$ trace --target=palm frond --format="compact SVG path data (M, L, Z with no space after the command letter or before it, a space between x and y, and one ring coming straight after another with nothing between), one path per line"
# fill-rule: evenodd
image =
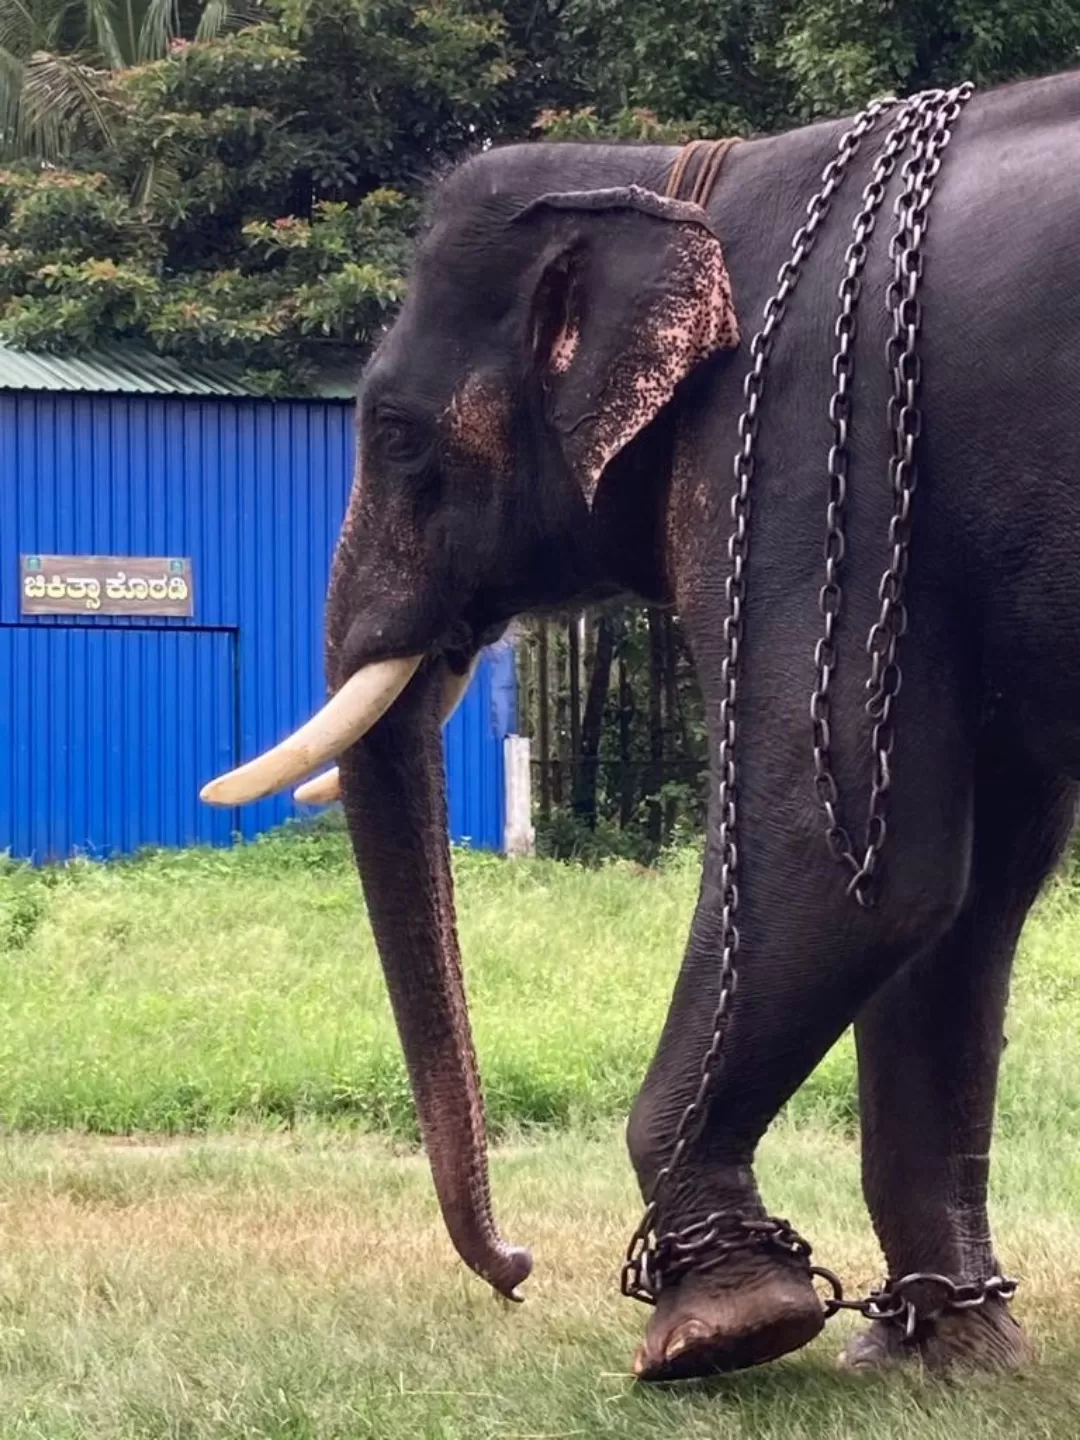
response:
M201 14L195 38L200 41L211 40L219 35L261 23L266 19L266 13L259 0L207 0Z
M108 146L113 139L106 93L111 75L79 55L59 55L37 51L26 64L17 120L16 141L22 153L51 158L63 153L78 136L93 134Z
M114 0L82 0L87 40L100 54L102 59L110 69L116 70L135 62L134 37L126 40L122 28L118 30L117 20L123 18L123 7L116 4Z
M196 39L201 41L215 38L225 29L229 12L229 0L208 0L202 10L196 31Z
M149 0L138 31L135 59L139 61L153 60L165 55L170 40L180 32L179 0Z
M24 82L25 67L22 60L5 48L0 47L0 156L9 158L17 151L18 118Z
M158 159L150 159L138 176L132 192L132 201L137 211L147 220L160 219L164 213L176 210L180 204L185 186L180 175L174 168L163 163Z
M7 51L14 57L25 58L34 48L35 42L36 18L29 6L21 0L0 0L0 50Z

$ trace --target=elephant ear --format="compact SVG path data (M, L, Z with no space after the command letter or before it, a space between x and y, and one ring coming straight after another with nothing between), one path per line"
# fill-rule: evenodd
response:
M548 412L568 464L591 508L607 464L667 405L679 383L709 354L738 345L739 334L722 247L703 210L695 204L667 199L638 186L539 197L514 216L517 224L546 228L534 290L530 331L531 358L548 398Z

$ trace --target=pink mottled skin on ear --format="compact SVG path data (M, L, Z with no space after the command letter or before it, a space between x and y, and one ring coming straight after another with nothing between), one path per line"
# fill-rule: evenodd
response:
M550 368L557 374L563 374L569 369L578 351L580 343L580 331L573 323L567 323L556 337L551 349Z
M662 297L640 316L631 330L631 340L612 367L597 405L597 422L583 433L584 443L575 465L590 506L606 465L667 405L677 386L700 362L719 349L734 348L740 340L728 275L718 240L702 226L678 225L679 236L673 248L668 285Z

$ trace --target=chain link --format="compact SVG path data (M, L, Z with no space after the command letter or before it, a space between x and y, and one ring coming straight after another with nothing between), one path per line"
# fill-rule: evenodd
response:
M849 831L842 822L838 788L832 771L830 686L838 664L835 636L844 602L839 573L847 550L844 523L850 459L848 443L852 414L853 347L862 274L868 253L868 242L898 160L926 100L920 96L907 101L901 108L876 161L871 179L862 193L862 206L853 223L853 236L844 257L845 272L838 291L841 307L835 328L837 347L831 367L836 386L828 407L834 435L827 462L829 482L826 518L825 581L819 592L818 603L824 627L814 653L816 681L810 705L813 740L814 785L827 822L826 838L831 854L852 872L850 890L861 902L865 893L860 862L856 857Z
M930 202L951 131L974 87L969 82L948 92L922 113L914 141L914 153L903 168L904 187L896 202L897 228L890 246L895 275L886 300L894 321L887 352L894 383L889 409L889 423L894 441L889 473L894 502L888 535L891 557L879 585L880 614L868 635L866 650L872 662L865 710L873 723L871 742L873 766L866 830L866 846L859 877L866 877L857 893L864 896L877 868L886 836L885 800L891 784L891 758L895 740L892 714L903 679L896 648L908 625L904 594L912 527L912 501L917 485L916 447L923 423L917 401L922 368L916 347L922 319L918 292L923 270L922 248L927 228Z
M906 102L886 140L853 225L853 238L845 256L845 274L839 290L841 309L836 325L838 348L832 362L836 388L829 404L835 439L828 456L829 494L826 519L825 580L818 597L825 628L815 650L816 681L810 704L815 789L826 818L826 839L832 854L851 872L849 891L863 908L873 904L872 884L887 834L885 800L891 785L891 761L895 740L893 709L903 680L896 649L908 623L903 597L910 542L912 499L917 481L915 448L922 426L916 396L921 376L917 346L922 314L918 295L929 202L950 131L973 87L967 83L947 92L933 89ZM878 588L880 611L866 639L870 668L866 709L871 721L871 788L863 850L859 858L841 817L839 795L831 763L830 687L837 665L835 634L842 605L842 591L838 576L846 548L843 524L849 462L848 441L851 417L852 346L868 240L900 154L910 141L912 154L902 169L903 186L893 208L898 224L888 248L894 275L887 291L887 307L894 323L886 354L894 385L887 415L892 441L889 475L894 504L887 537L891 556Z
M667 1232L657 1237L654 1246L643 1253L641 1276L644 1284L653 1283L649 1293L655 1298L662 1288L669 1287L690 1270L701 1271L714 1268L735 1251L777 1249L808 1262L810 1246L785 1220L766 1218L751 1220L733 1216L730 1212L714 1212L701 1221L678 1231Z
M887 832L884 811L894 739L892 709L901 681L896 645L907 626L903 595L911 532L911 503L916 483L915 448L920 432L918 336L922 318L918 295L929 202L952 127L974 87L966 83L950 91L930 90L901 103L891 96L871 103L842 135L777 277L777 289L764 307L762 327L752 340L739 422L728 552L717 797L721 909L721 965L710 1042L701 1064L695 1093L680 1117L669 1157L652 1182L641 1220L630 1238L621 1272L622 1294L651 1304L686 1272L713 1268L738 1250L774 1249L795 1259L831 1288L824 1305L827 1319L841 1310L855 1310L872 1320L902 1324L909 1340L920 1315L908 1292L918 1285L942 1289L942 1308L966 1309L1015 1294L1016 1282L997 1275L973 1284L922 1272L889 1282L863 1299L847 1300L836 1274L811 1263L811 1246L786 1220L717 1211L679 1230L655 1233L660 1203L668 1182L701 1129L726 1036L737 985L738 927L736 741L736 702L749 546L750 500L766 371L776 335L806 259L862 141L885 111L900 106L864 191L845 258L833 369L836 386L828 408L835 435L829 453L824 582L818 597L825 630L815 649L816 682L811 702L815 788L826 815L828 848L853 874L848 890L861 905L872 904L870 888ZM841 819L839 793L832 770L829 690L837 665L835 633L842 606L840 575L846 548L844 516L849 466L848 442L852 411L853 340L869 239L901 153L910 144L913 153L902 169L903 186L894 206L897 228L889 248L894 274L886 295L894 326L886 354L894 380L888 415L893 444L889 473L894 502L889 528L890 560L879 586L880 611L867 639L873 769L865 848L860 862Z
M1015 1296L1019 1285L1015 1279L996 1274L981 1281L962 1282L945 1275L932 1272L913 1272L895 1280L888 1280L883 1287L860 1299L846 1300L838 1276L822 1267L811 1267L811 1274L825 1280L833 1291L824 1302L826 1320L843 1310L854 1312L873 1322L893 1324L903 1329L905 1341L913 1340L918 1322L931 1320L944 1311L964 1311L984 1306L991 1298L1007 1302ZM934 1287L941 1291L941 1300L935 1308L921 1308L908 1292L919 1288Z
M623 1295L654 1304L663 1280L653 1231L663 1191L704 1119L705 1105L727 1029L737 983L735 960L738 950L738 861L735 751L737 686L749 540L750 500L760 408L767 366L778 326L836 192L862 140L892 100L880 100L861 113L840 139L838 150L822 174L822 187L807 206L807 219L792 238L792 252L777 274L778 288L765 307L762 327L750 344L751 366L743 385L745 406L738 423L739 448L734 461L735 488L731 504L732 528L728 543L729 572L725 589L727 612L723 625L724 659L722 664L717 806L721 904L721 958L717 1003L712 1022L711 1039L700 1068L696 1092L681 1114L668 1160L655 1177L646 1200L644 1213L630 1240L620 1276ZM705 1249L699 1242L694 1253Z

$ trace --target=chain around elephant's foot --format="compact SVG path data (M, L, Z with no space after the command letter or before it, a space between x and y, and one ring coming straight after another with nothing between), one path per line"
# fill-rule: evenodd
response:
M771 1254L749 1252L729 1257L722 1266L686 1273L677 1285L662 1291L632 1364L638 1380L656 1382L702 1377L765 1363L808 1344L822 1329L826 1316L805 1264Z
M962 1370L1008 1372L1023 1368L1034 1359L1034 1349L1028 1337L1003 1300L991 1299L977 1309L943 1313L919 1322L911 1339L905 1338L903 1327L891 1322L873 1322L851 1338L838 1359L841 1368L853 1371L878 1371L918 1360L932 1373Z

